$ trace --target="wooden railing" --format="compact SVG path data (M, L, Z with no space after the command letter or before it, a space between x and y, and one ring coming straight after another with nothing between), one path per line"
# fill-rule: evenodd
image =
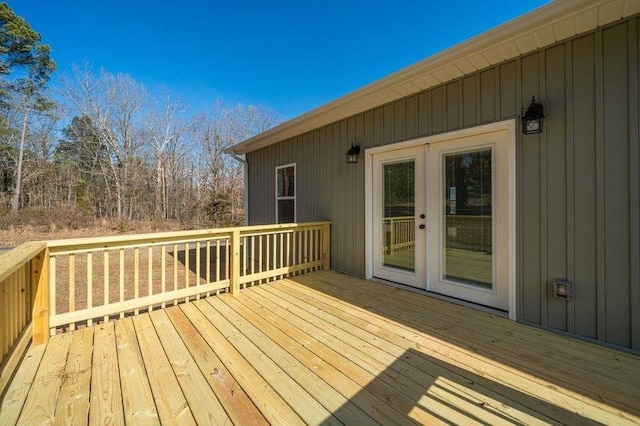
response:
M415 247L415 218L412 216L404 216L402 217L388 217L384 218L385 234L385 243L384 252L389 254Z
M18 362L31 337L35 344L44 343L55 333L144 312L223 292L238 293L241 288L292 275L330 267L330 231L328 222L256 226L192 231L26 243L0 257L0 339L2 375L0 394L13 370L9 368Z
M74 329L80 325L90 325L96 321L105 321L159 308L225 291L238 292L242 287L290 275L327 267L328 249L323 243L328 237L328 223L312 223L246 227L132 236L53 241L48 243L50 276L50 326L52 334L59 330Z
M39 285L42 284L42 288L46 287L45 279L46 271L42 269L46 266L46 243L40 242L29 242L0 256L0 395L8 383L33 335L32 319L35 314L46 314L33 308L43 296L39 291Z
M447 230L445 236L448 248L458 248L470 250L485 250L492 246L492 215L445 215L445 223Z

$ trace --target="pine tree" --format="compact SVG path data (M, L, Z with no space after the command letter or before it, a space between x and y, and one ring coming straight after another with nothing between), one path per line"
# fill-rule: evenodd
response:
M15 109L22 114L22 122L19 130L20 138L15 174L15 185L11 204L13 210L18 210L20 199L24 145L31 114L51 108L51 104L43 95L44 91L52 73L55 69L55 64L50 57L50 46L41 43L41 36L31 28L29 24L21 17L17 16L9 6L3 2L0 6L0 75L5 76L0 82L0 106L4 111ZM6 123L0 123L0 147L8 145L6 135L10 133L10 125Z

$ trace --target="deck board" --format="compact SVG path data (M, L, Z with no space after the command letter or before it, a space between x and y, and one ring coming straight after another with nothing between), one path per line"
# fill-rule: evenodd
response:
M395 340L401 344L405 343L403 338L396 335L381 333L379 328L372 338L376 343L368 344L365 329L374 327L373 322L361 324L363 330L354 329L355 334L350 334L335 326L330 333L325 332L328 323L322 324L316 315L308 312L283 298L277 299L271 291L266 293L272 300L257 298L255 294L249 296L261 301L266 307L270 302L274 312L294 313L286 316L286 320L299 326L330 346L343 353L368 372L378 386L396 387L402 390L395 400L389 400L386 392L376 389L375 393L382 396L384 400L393 401L393 408L404 409L404 413L409 413L413 419L422 423L430 423L440 418L455 419L465 422L463 417L459 417L459 413L445 404L426 398L418 402L424 408L412 412L411 409L416 405L416 401L406 395L420 395L424 392L423 383L433 382L442 370L435 365L410 354L405 354L403 359L399 359L388 351L400 354L406 352L391 342ZM465 397L477 405L489 406L498 402L490 399L492 394L489 389L483 388L479 398L472 398L469 394ZM530 423L532 419L516 410L509 410L513 404L503 406L509 411L516 411L512 418L516 419L522 417L523 421ZM278 300L279 305L271 301ZM369 383L368 388L373 387ZM463 404L469 408L469 404ZM301 304L299 299L297 305Z
M20 367L7 390L6 394L2 400L0 406L0 425L12 425L17 423L23 407L33 383L40 364L45 353L46 345L38 345L40 346L31 347L21 364Z
M93 349L94 328L90 327L74 333L65 366L64 377L57 403L54 425L66 425L71 424L78 425L87 424L88 420L90 394L91 372Z
M430 387L430 393L424 394L424 384L434 383L442 371L434 362L407 351L404 345L408 344L405 338L394 336L397 344L392 343L394 335L380 336L381 328L375 329L375 334L369 330L376 325L376 317L356 327L352 323L353 319L347 314L341 319L341 314L333 315L326 313L327 306L320 310L317 306L307 304L300 299L292 299L285 293L280 293L282 306L300 315L307 317L309 321L325 321L319 328L327 330L329 323L334 325L332 332L339 340L355 344L354 348L362 353L355 355L361 358L370 358L365 361L376 366L374 372L380 379L392 384L401 385L405 395L423 395L419 398L414 398L414 404L421 406L421 410L413 413L430 413L439 418L450 419L457 423L464 422L473 414L476 420L494 424L499 422L499 418L488 413L481 412L476 408L485 404L490 407L492 402L476 400L470 397L469 393L456 397L450 394L443 394L438 387ZM270 291L270 297L275 298L276 291ZM461 408L465 411L465 415L460 414ZM483 396L487 393L483 388ZM501 405L494 401L495 406Z
M149 314L133 317L133 321L149 381L161 423L171 425L196 424L195 420L175 374L150 318Z
M310 386L305 389L324 405L327 409L333 412L340 408L344 408L337 419L346 424L376 424L368 414L369 410L360 407L349 400L360 391L360 387L343 373L332 365L332 360L321 358L308 349L301 343L291 337L286 333L293 333L293 327L286 323L280 323L278 328L266 321L262 321L260 316L241 304L237 298L218 298L228 306L224 308L218 304L218 308L225 310L229 316L234 312L247 319L257 333L261 333L275 343L281 350L285 349L288 354L289 361L294 368L287 372L290 376L297 377L300 384L305 382ZM300 365L306 366L306 369L298 369ZM373 396L368 395L373 401Z
M225 366L233 375L268 421L273 424L285 424L300 425L305 424L302 420L278 393L274 389L271 385L256 369L227 339L217 328L213 326L205 314L198 309L194 304L186 304L179 307L191 321L203 337L215 351L217 356L221 359Z
M0 404L0 424L53 422L57 424L289 424L439 424L554 424L599 423L620 425L640 423L640 357L530 327L494 315L333 272L315 272L244 289L236 296L227 293L55 336L46 345L32 346Z
M504 348L503 342L511 339L508 332L486 335L484 323L480 328L476 323L481 318L491 318L488 314L477 311L471 311L449 303L421 305L419 310L412 307L411 303L421 303L426 300L399 298L400 303L391 303L392 295L405 292L398 289L387 294L349 287L347 282L324 283L320 280L306 281L305 277L300 277L300 281L316 287L314 297L326 298L329 291L336 293L333 303L351 309L350 315L354 315L352 303L363 304L367 309L358 308L367 316L376 313L383 318L392 318L402 324L398 327L385 322L385 327L393 329L395 333L420 345L420 351L434 357L455 357L461 364L481 369L484 364L484 373L495 381L534 395L546 395L549 403L559 407L570 406L576 401L583 401L584 405L576 405L578 413L605 423L611 422L622 414L620 410L610 405L615 403L625 409L637 409L640 382L619 375L613 384L608 376L576 368L574 364L583 364L580 354L586 352L612 354L617 352L571 339L564 339L564 349L554 348L565 356L565 363L558 363L546 356L545 345L533 344L534 336L545 339L554 336L550 333L519 325L503 318L492 318L494 322L528 335L528 342L518 341ZM616 359L631 361L625 369L632 370L639 360L636 356L618 353ZM452 311L458 311L458 315L448 322L442 318ZM419 332L425 327L425 321L429 322L428 333ZM280 289L287 285L285 281L273 285ZM294 291L301 291L303 287L296 285ZM419 319L418 312L424 312L423 318Z
M536 334L545 338L545 344L533 347L529 345L533 330L519 327L513 329L511 321L501 320L497 321L489 315L472 315L473 324L469 325L469 321L460 321L461 315L465 315L465 308L449 304L429 304L418 298L406 300L398 290L382 297L370 293L356 293L349 297L361 297L372 306L380 306L375 312L385 312L396 318L402 318L404 323L420 328L422 320L416 320L412 313L429 308L433 316L429 318L430 324L438 330L445 331L450 334L455 330L455 339L463 344L470 341L490 348L491 355L496 358L512 358L513 353L519 353L517 358L527 369L535 369L539 365L543 367L537 369L537 374L545 374L551 366L557 375L558 371L572 384L579 385L581 389L590 389L590 373L594 373L601 378L597 391L601 392L603 384L608 386L609 390L614 392L632 381L621 383L618 378L622 374L632 379L637 384L640 380L640 371L620 361L630 355L607 350L583 352L580 345L566 345L567 340L557 336L542 332ZM390 298L400 303L381 306L382 302ZM567 363L567 355L574 357L580 355L573 363ZM317 287L322 290L328 287ZM603 364L603 360L609 361Z
M180 308L173 307L165 310L201 371L225 409L231 421L236 424L266 425L268 423L241 386L202 336Z
M171 323L165 312L161 310L150 314L151 318L161 342L192 413L197 424L218 425L225 425L230 424L230 420L222 405L201 372L182 341L180 336Z
M281 359L273 359L258 346L263 342L268 346L267 351L272 350L276 352L275 344L264 339L262 335L254 335L257 341L253 341L239 330L209 303L205 299L194 303L220 331L224 334L226 338L260 374L282 397L306 423L311 424L340 424L326 408L309 394L294 378L289 376L280 365Z
M122 393L124 418L126 423L160 424L158 415L147 375L135 332L132 318L125 318L115 323L116 340L120 375L120 385Z
M114 323L106 323L95 326L94 338L90 403L89 424L111 424L120 425L124 424L124 419L120 381L120 377L118 365ZM59 336L64 336L66 333Z
M47 423L52 423L54 419L56 404L60 388L63 382L65 366L67 360L67 356L72 338L72 334L63 334L51 340L46 349L41 363L40 364L30 391L20 415L18 422L19 425L29 425Z

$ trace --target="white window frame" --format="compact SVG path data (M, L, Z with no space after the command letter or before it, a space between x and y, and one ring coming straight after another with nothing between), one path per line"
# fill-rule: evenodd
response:
M294 223L297 222L297 191L298 187L297 178L297 170L296 163L291 163L275 167L275 213L276 223L281 223L278 213L278 202L281 200L293 200L294 204ZM278 174L281 169L289 168L293 166L294 188L294 196L278 196Z

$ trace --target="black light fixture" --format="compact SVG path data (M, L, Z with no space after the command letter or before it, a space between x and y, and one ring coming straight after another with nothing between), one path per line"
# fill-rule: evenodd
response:
M361 150L359 145L354 145L352 141L351 147L346 154L347 163L350 164L354 164L358 162L358 157L360 153Z
M543 105L535 102L535 97L532 97L532 102L524 116L522 118L522 126L524 134L532 134L541 133L543 129L543 121L544 117L543 110Z

